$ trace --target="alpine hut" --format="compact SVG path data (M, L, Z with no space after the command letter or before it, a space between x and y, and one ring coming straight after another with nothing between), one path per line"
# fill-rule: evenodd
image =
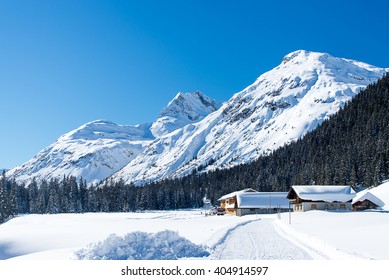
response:
M307 185L303 186L292 186L287 195L287 197L290 201L293 206L293 210L297 212L302 212L310 210L352 210L352 200L356 195L355 191L349 186L332 186Z

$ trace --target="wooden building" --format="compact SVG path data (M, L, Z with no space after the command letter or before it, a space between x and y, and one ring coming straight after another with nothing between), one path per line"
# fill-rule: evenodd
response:
M371 209L377 209L383 207L385 203L376 196L373 194L368 190L364 190L356 194L356 195L352 201L352 209L355 211L361 211Z
M245 190L234 192L230 194L224 196L219 199L221 203L221 207L225 209L226 213L231 214L236 214L237 216L241 216L251 214L268 214L288 211L289 205L289 201L286 197L287 193L285 192L258 192L252 189L245 189Z
M292 186L287 195L287 197L290 201L293 206L293 211L302 212L312 210L352 210L352 200L356 194L354 190L349 186L328 186L310 185L308 186Z
M253 189L249 188L239 191L236 191L225 195L218 199L221 208L225 209L226 214L236 214L236 206L237 196L238 194L247 193L256 193L257 191Z
M288 192L258 192L254 193L244 193L237 195L236 208L235 212L237 216L241 216L251 214L270 214L288 211L289 207L289 201L286 196Z

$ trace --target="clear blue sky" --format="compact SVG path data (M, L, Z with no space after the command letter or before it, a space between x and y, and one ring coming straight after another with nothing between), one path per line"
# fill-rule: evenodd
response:
M119 124L135 124L153 121L165 105L179 92L190 92L198 90L220 101L226 101L234 94L250 84L261 74L278 65L285 54L298 49L325 52L337 56L355 59L382 67L389 67L389 4L385 1L313 1L189 0L170 1L126 0L87 1L79 0L54 1L50 0L0 0L0 112L1 124L0 147L0 167L11 168L28 160L63 134L89 121L100 119L110 120Z

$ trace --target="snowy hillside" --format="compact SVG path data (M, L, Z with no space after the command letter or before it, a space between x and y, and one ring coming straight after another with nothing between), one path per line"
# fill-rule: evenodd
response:
M168 177L182 176L193 172L211 170L218 168L228 168L243 163L247 163L279 147L296 140L315 128L327 118L337 112L348 101L361 90L381 77L387 70L352 60L333 57L328 54L304 51L296 51L284 57L281 64L272 70L262 75L250 86L235 95L218 110L210 114L201 121L193 123L167 134L162 135L143 151L125 167L112 176L115 180L124 179L127 183L132 182L139 184Z
M44 149L33 158L22 165L12 169L7 173L7 177L15 178L20 182L28 182L34 177L38 180L42 179L61 178L65 175L70 175L85 179L89 183L96 183L108 177L126 165L149 146L157 137L202 119L211 112L219 108L220 104L198 92L190 94L179 93L163 110L158 118L154 123L129 126L120 125L107 121L99 120L88 123L62 136L54 143Z

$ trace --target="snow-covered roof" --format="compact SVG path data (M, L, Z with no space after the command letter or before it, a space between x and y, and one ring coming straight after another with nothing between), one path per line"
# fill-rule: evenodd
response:
M288 193L287 197L290 199L294 198L293 195L293 190L297 196L304 200L306 200L332 202L338 201L339 202L346 202L352 200L356 194L354 190L349 186L329 186L311 185L306 186L293 186Z
M384 181L383 184L380 185L376 187L369 189L369 192L376 196L377 197L385 203L383 207L382 206L383 210L389 210L389 181Z
M352 201L353 204L357 202L362 202L367 199L375 204L380 207L382 207L386 204L383 201L373 194L368 190L363 190L365 191L358 192Z
M238 194L247 193L257 193L257 191L253 189L249 188L245 189L238 191L233 192L225 195L218 199L218 201L220 201L230 198L237 196Z
M280 207L281 208L289 208L289 201L286 196L287 196L287 192L247 192L245 193L241 193L237 195L237 202L238 208L276 208Z

